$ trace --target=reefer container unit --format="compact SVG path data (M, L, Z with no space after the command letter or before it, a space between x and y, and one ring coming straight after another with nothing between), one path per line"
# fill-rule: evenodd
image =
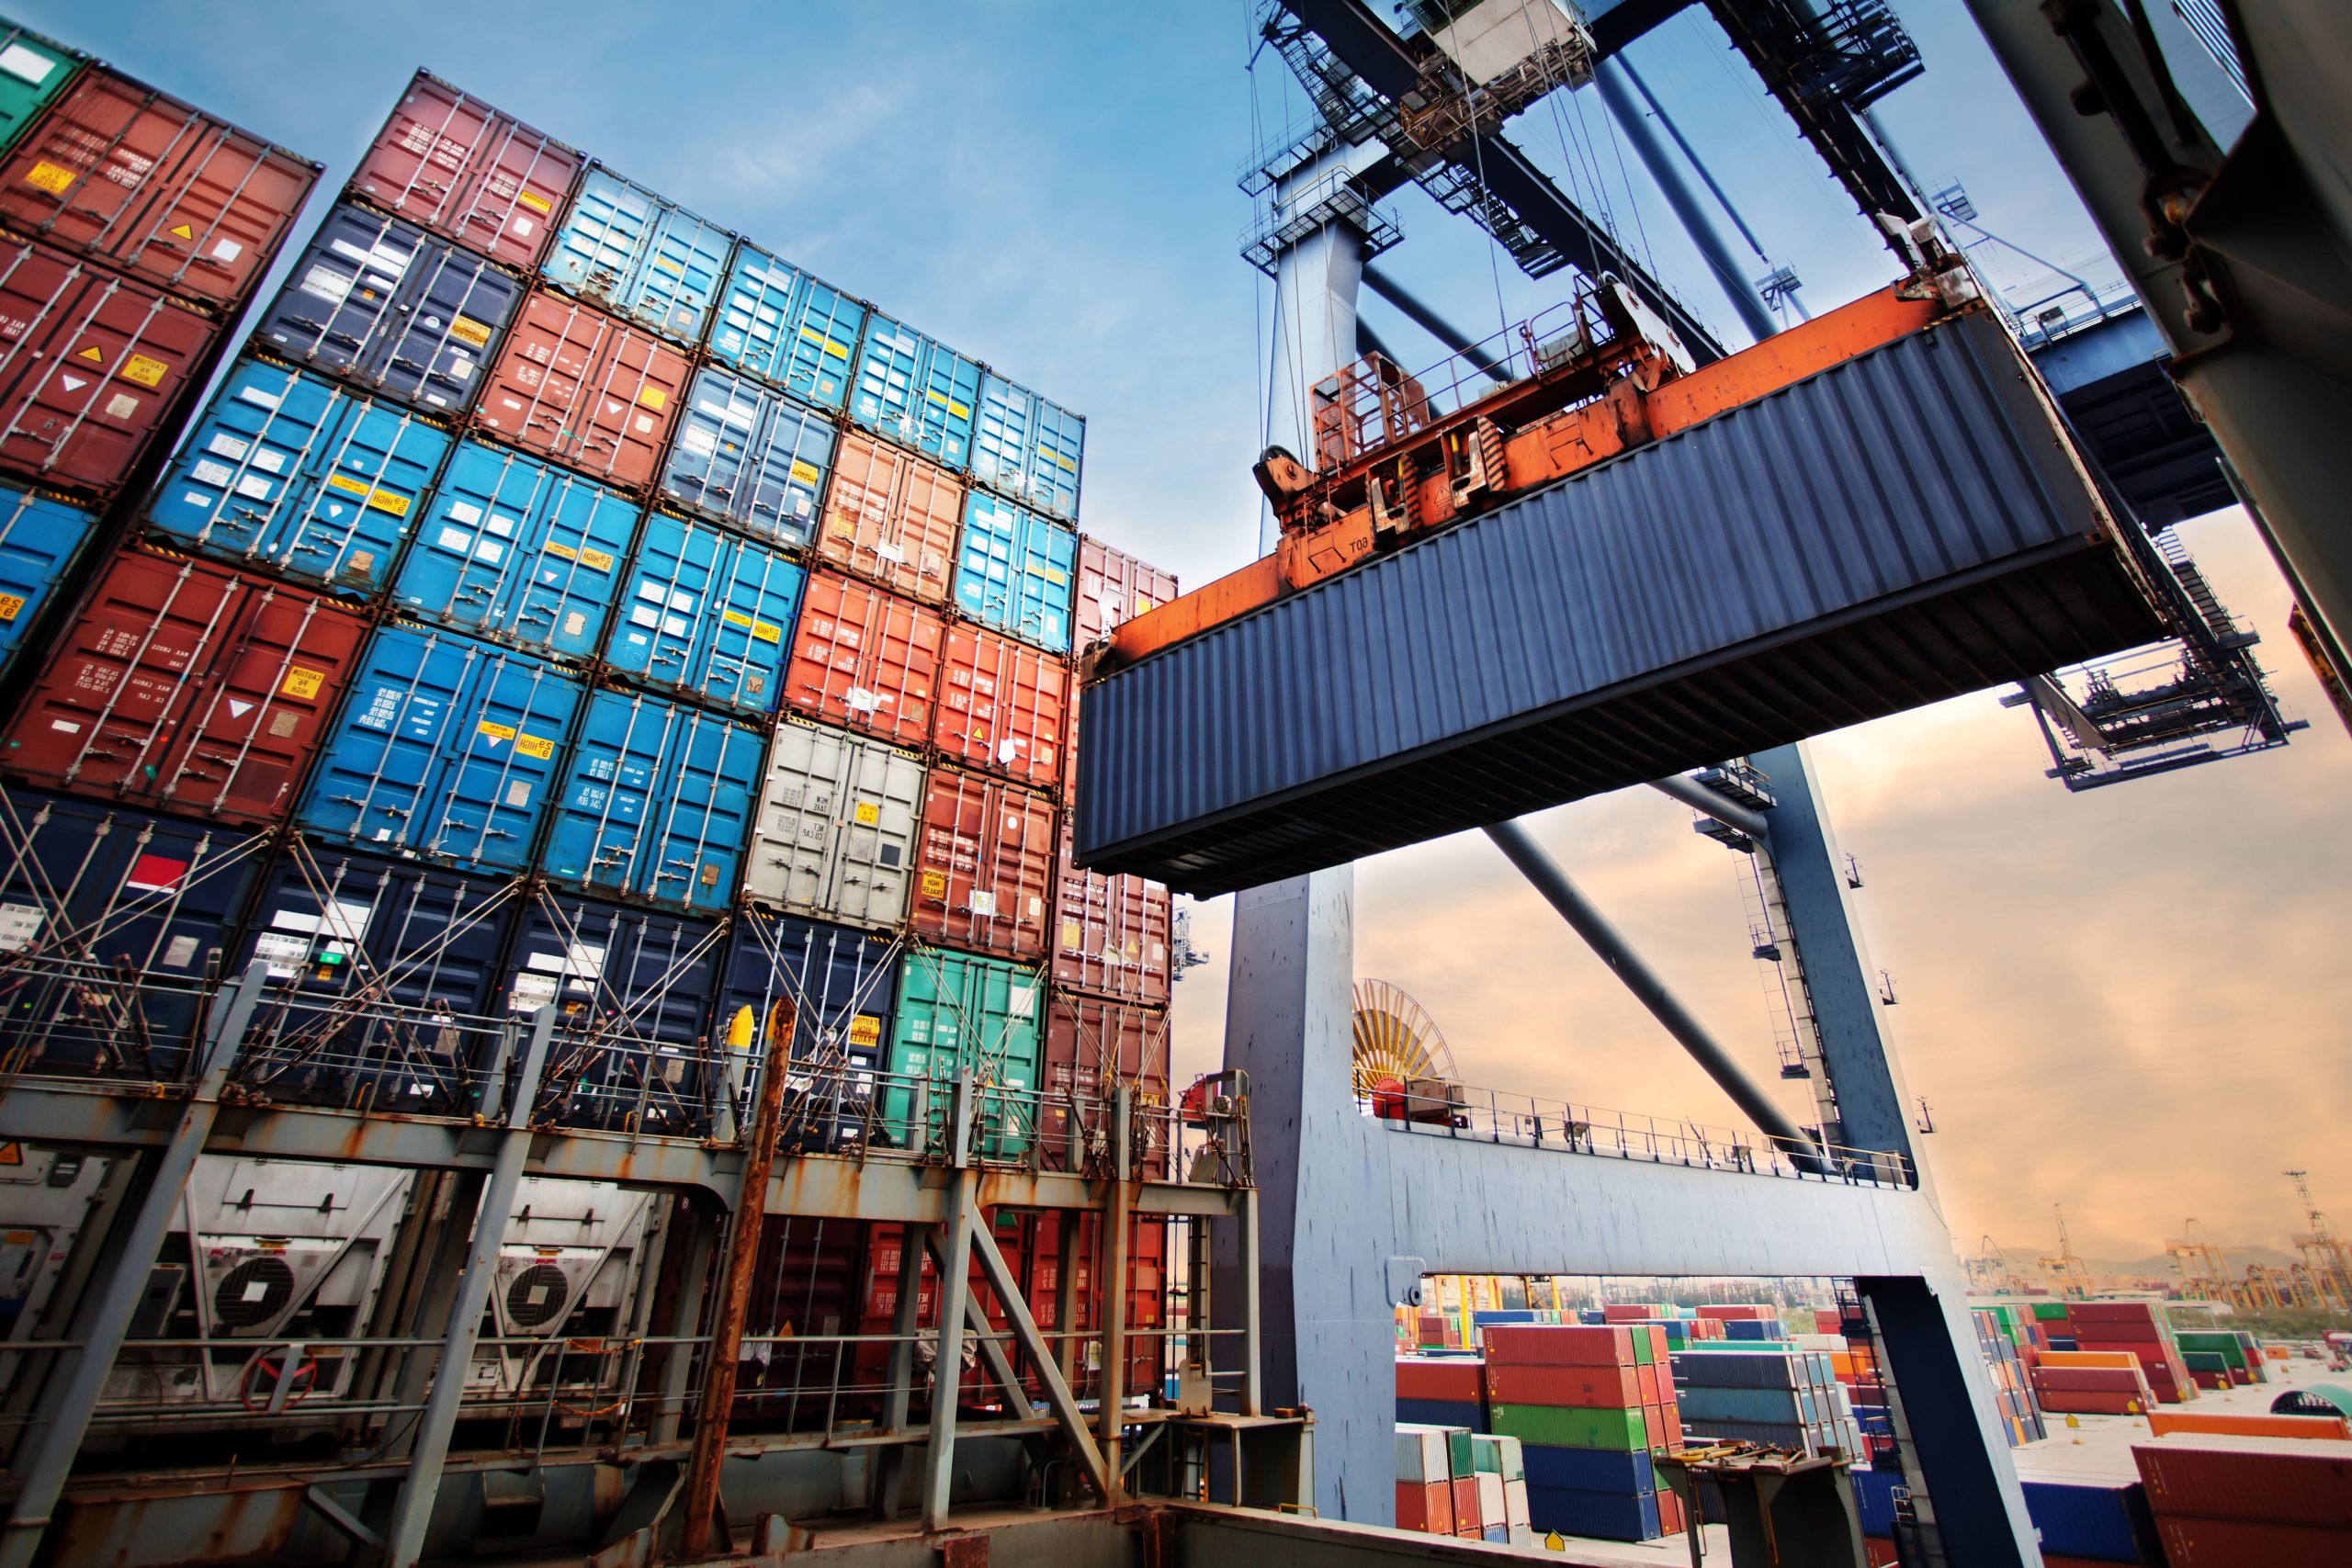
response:
M1054 1168L1083 1173L1091 1168L1090 1149L1107 1149L1111 1120L1103 1105L1124 1083L1139 1107L1166 1106L1171 1057L1167 1009L1087 996L1056 987L1051 996L1043 1045L1041 1086L1046 1097L1042 1115L1046 1148ZM1140 1173L1161 1179L1168 1176L1172 1151L1162 1137L1164 1121L1154 1116L1142 1123L1131 1152Z
M919 946L903 959L888 1069L895 1077L930 1080L929 1122L935 1130L947 1110L948 1089L958 1068L969 1068L978 1089L1012 1091L1010 1100L989 1097L976 1109L975 1122L986 1129L980 1146L992 1156L1015 1156L1027 1147L1035 1130L1026 1121L1037 1075L1045 1000L1043 984L1033 971L1004 962ZM910 1126L913 1110L910 1088L895 1083L883 1094L882 1121L892 1135L921 1143L924 1130Z
M361 160L349 186L350 192L520 272L535 270L554 231L554 214L565 203L582 160L576 152L421 70Z
M776 550L713 525L657 509L648 513L625 578L615 626L602 656L607 664L633 681L756 715L775 707L789 642L807 573Z
M1073 648L1080 651L1105 638L1122 623L1180 596L1177 576L1112 547L1097 538L1081 536L1079 545L1078 571L1072 608Z
M869 317L848 411L857 424L906 446L926 453L949 468L960 469L967 467L982 371L978 364L887 317L875 313Z
M113 498L154 437L164 429L213 344L218 325L145 284L123 279L29 242L0 240L0 470L30 483L58 486L100 501Z
M525 293L522 283L476 254L368 208L347 202L333 208L254 333L254 340L307 367L349 379L377 393L444 414L463 414L480 393L481 373Z
M967 615L1058 654L1069 652L1072 581L1076 569L1078 536L1072 531L998 497L976 491L967 498L955 582L955 604Z
M750 903L860 927L896 928L906 917L915 842L924 801L925 768L922 758L880 740L788 717L778 722L771 738L743 877L742 897Z
M974 481L1062 522L1074 524L1078 515L1085 419L990 371L985 374L978 409L970 468Z
M844 404L867 314L863 303L746 241L738 243L719 300L708 344L712 358L786 390L806 402L839 412Z
M275 980L318 1002L366 998L482 1018L499 1010L500 962L524 903L523 885L512 878L481 877L378 856L318 849L296 840L277 856L269 870L230 970L261 959Z
M1071 677L1067 661L984 629L959 622L949 626L939 674L932 738L941 755L951 761L1002 774L1035 788L1058 795L1061 784Z
M945 637L945 624L939 613L854 580L821 570L810 574L806 603L793 641L786 677L785 702L803 713L909 746L928 741L936 674Z
M361 619L310 593L196 561L134 548L104 564L72 625L62 631L37 683L17 713L5 740L5 772L40 784L225 823L261 827L282 819L325 728L325 718L356 664L367 627Z
M911 917L912 931L930 941L1029 963L1044 958L1048 944L1047 905L1053 891L1057 821L1051 799L1019 786L943 764L933 768L927 781Z
M413 411L271 363L248 361L236 367L203 414L146 506L152 529L207 554L361 598L374 598L386 585L421 504L452 442L444 426Z
M852 430L842 435L815 550L821 558L908 597L935 605L945 603L952 584L956 538L967 494L965 484L946 470L908 450Z
M1114 673L1089 690L1077 784L1079 860L1099 869L1141 872L1201 895L1275 880L2066 665L2164 636L2149 595L2030 371L1997 320L1978 312L1915 333L1265 606Z
M787 1092L785 1146L823 1149L863 1140L872 1113L876 1073L892 1030L900 965L900 945L888 935L750 909L736 918L729 941L719 998L708 1033L738 1058L735 1072L747 1097L756 1084L757 1067L745 1058L763 1043L775 1004L789 999L796 1012L790 1058L805 1069Z
M732 235L663 197L593 163L581 181L541 269L548 281L691 346L698 344L735 241Z
M1134 875L1108 876L1077 868L1073 861L1071 828L1066 819L1059 835L1054 915L1053 977L1058 986L1159 1007L1170 1000L1170 940L1172 918L1172 897L1166 885Z
M0 220L33 238L224 312L243 300L265 273L315 181L319 167L202 111L97 64L84 70L24 137L0 172Z
M468 440L459 442L427 506L394 585L393 602L406 613L549 657L578 661L594 654L613 616L638 519L635 504L603 485L523 454Z
M834 450L836 431L831 417L743 376L710 367L696 371L660 483L661 494L685 509L719 520L757 537L793 547L808 544L817 525L817 508Z
M13 23L0 22L0 152L9 149L78 70L84 59L78 52Z
M684 353L645 330L559 294L535 288L528 296L494 366L475 415L476 425L519 445L544 452L598 480L633 491L651 483L691 369Z
M304 829L330 843L421 859L470 871L514 872L526 867L556 785L559 757L583 694L581 680L527 655L426 626L398 622L377 632L351 687L335 738L322 754L299 817Z
M11 485L0 484L0 670L12 659L25 633L47 605L51 593L62 580L96 523L93 513L56 498Z
M558 886L626 902L641 901L707 912L723 909L732 901L760 773L762 733L736 720L638 693L605 690L591 694L567 760L547 842L535 863Z

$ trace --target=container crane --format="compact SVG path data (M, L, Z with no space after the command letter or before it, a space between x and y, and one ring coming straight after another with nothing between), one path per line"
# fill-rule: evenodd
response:
M2074 1252L2064 1217L2062 1204L2052 1203L2060 1246L2055 1256L2044 1256L2037 1259L2038 1264L2050 1279L2058 1295L2066 1300L2085 1300L2089 1296L2089 1281L2081 1261Z
M2301 1255L2314 1304L2335 1311L2352 1310L2352 1247L2334 1235L2326 1216L2319 1210L2312 1195L2305 1169L2289 1169L2283 1173L2295 1186L2306 1220L2306 1230L2292 1239Z

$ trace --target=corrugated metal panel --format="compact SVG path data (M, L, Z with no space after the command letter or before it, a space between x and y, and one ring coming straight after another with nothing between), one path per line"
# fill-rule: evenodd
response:
M932 769L927 782L910 924L913 931L928 940L1030 963L1045 957L1049 941L1047 904L1054 887L1056 814L1049 797L943 763Z
M662 197L602 167L592 166L582 178L541 271L549 281L691 345L697 344L734 243L732 235Z
M934 1122L945 1107L944 1089L959 1066L970 1068L979 1086L1016 1090L1034 1089L1036 1083L1046 1003L1044 984L1034 972L1004 962L919 946L903 959L888 1072L932 1080L931 1111ZM1025 1142L1026 1129L1004 1124L1000 1108L992 1108L988 1153L1015 1154ZM903 1126L911 1111L910 1090L894 1087L882 1097L886 1123Z
M155 530L214 556L369 599L382 589L451 442L447 431L408 409L372 400L348 389L269 363L245 362L223 383L147 505L147 520Z
M881 741L789 718L778 724L772 737L743 881L743 897L758 904L858 926L893 929L905 919L918 824L923 807L925 771L922 758Z
M1061 786L1071 674L1065 660L960 621L950 626L939 671L939 694L933 711L933 739L943 757L958 763L1002 774L1032 787L1058 795Z
M506 338L474 417L479 425L610 484L632 490L650 483L688 380L690 362L680 349L593 307L542 290L533 290Z
M12 658L24 633L41 612L49 593L60 583L95 525L95 515L62 501L13 486L0 485L0 669Z
M2317 1438L2245 1438L2176 1434L2132 1449L2148 1503L2160 1518L2181 1516L2302 1525L2352 1533L2352 1442Z
M836 431L831 417L749 378L707 366L696 373L661 479L661 492L682 507L722 521L758 537L790 547L806 546L815 530L817 506L833 455Z
M789 998L797 1011L793 1055L796 1060L822 1064L847 1062L869 1073L878 1067L884 1045L891 1037L899 980L900 947L891 937L810 919L751 911L740 917L729 940L719 1001L711 1028L713 1039L727 1039L741 1010L750 1009L755 1021L765 1021L775 1001Z
M989 371L983 381L974 436L971 473L975 481L1065 523L1074 523L1078 515L1085 427L1085 418Z
M956 540L967 493L964 484L944 468L903 448L850 431L840 443L816 547L818 555L851 572L931 604L944 604L950 591Z
M1119 625L1180 595L1177 577L1090 536L1080 536L1078 558L1078 578L1073 598L1073 648L1082 650L1109 637Z
M1103 680L1089 691L1077 788L1079 859L1099 869L1139 871L1200 894L1265 882L1815 734L2154 639L2162 630L2025 364L1996 321L1979 314L1920 333L1247 615Z
M1000 498L975 491L967 498L954 590L956 604L967 615L1058 654L1069 652L1073 580L1077 569L1078 536L1071 530Z
M1164 1007L1170 997L1170 933L1173 897L1164 885L1134 875L1108 876L1078 869L1073 863L1070 825L1065 820L1059 838L1054 917L1054 977L1058 986Z
M555 228L554 214L564 205L582 162L578 153L479 99L420 70L361 161L349 187L354 193L520 271L535 269Z
M2046 1551L2099 1561L2127 1563L2145 1562L2155 1547L2154 1524L2139 1482L2117 1481L2100 1484L2020 1480L2029 1516Z
M849 405L850 418L861 426L959 469L967 466L982 372L978 363L895 321L876 313L869 317Z
M267 963L272 978L318 1000L381 998L410 1008L443 1007L471 1017L495 1012L502 956L523 903L519 884L366 855L316 850L298 841L277 859L254 907L250 924L236 951L239 964L259 958Z
M9 148L74 75L81 62L77 52L12 23L0 23L0 151Z
M839 412L845 401L866 316L865 305L748 242L740 243L730 264L708 344L712 357L786 389L808 403Z
M850 579L821 570L811 575L805 606L793 642L785 694L786 702L807 715L904 744L922 745L928 741L935 677L944 640L944 624L938 613Z
M738 721L642 694L607 690L591 695L567 762L548 840L536 863L552 881L596 896L708 911L723 909L732 900L760 769L763 737Z
M657 510L647 514L637 552L627 569L616 626L603 655L605 662L636 681L753 713L774 709L806 576L804 569L770 547L716 526Z

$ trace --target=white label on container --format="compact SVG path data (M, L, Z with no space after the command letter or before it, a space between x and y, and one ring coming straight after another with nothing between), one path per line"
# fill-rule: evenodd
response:
M493 566L503 559L506 547L494 539L484 538L475 546L472 552L474 558Z
M518 237L527 238L535 230L535 221L530 218L519 215L514 218L510 227Z
M43 82L54 68L56 63L27 45L19 42L10 44L4 50L0 50L0 71L30 84L38 85Z
M469 380L476 366L469 358L462 355L454 355L447 371L449 378L461 382ZM439 402L445 400L435 397L430 400Z
M249 385L240 389L238 395L239 400L274 411L280 407L282 397L258 386Z
M716 450L718 444L715 434L701 426L690 426L682 432L679 437L679 446L684 450L697 454L709 454Z
M206 451L233 462L243 460L249 450L249 444L224 432L216 432L206 444Z
M530 805L531 790L529 784L523 780L515 780L510 783L505 793L505 803L509 807L526 808Z
M436 543L442 548L455 550L462 553L470 550L473 543L473 536L458 529L445 527L439 533Z
M126 394L116 394L107 402L106 412L109 418L127 420L135 417L141 405L138 400Z
M878 558L896 564L902 564L905 558L904 553L898 547L887 541L879 541L874 547L874 552Z
M863 688L853 688L846 694L847 706L854 712L868 714L876 712L880 705L879 694Z
M226 465L199 459L194 467L191 477L196 483L225 488L232 481L233 470Z
M37 906L12 902L0 905L0 951L12 952L22 950L39 936L43 924L43 914Z
M249 474L240 479L235 485L235 492L251 499L266 500L273 494L274 487L269 479L264 476Z
M298 974L310 956L311 943L305 937L266 931L255 937L254 955L264 962L273 978L288 978Z
M563 962L560 956L552 953L534 953L526 955L526 965L528 969L560 976L563 971Z
M659 629L662 618L657 610L642 605L632 608L629 617L630 624L642 627Z
M667 616L662 618L661 628L664 635L682 637L687 636L690 623L686 619L677 616Z
M1015 983L1009 991L1008 1016L1014 1020L1024 1020L1034 1016L1035 1001L1035 987L1031 985Z
M328 266L314 265L309 270L299 287L300 290L337 305L344 303L347 299L355 280Z
M196 936L182 935L174 938L167 944L162 962L169 968L187 968L195 956L199 944Z
M568 944L563 971L570 976L594 979L602 977L605 958L605 949L591 944L575 942Z
M323 931L354 945L360 942L368 927L371 911L367 904L338 900L329 902L319 924Z
M650 416L639 415L634 422L637 433L650 434L654 429L654 422Z
M252 466L266 473L274 475L282 474L287 465L287 458L277 452L266 447L262 447L254 452L252 458Z
M520 517L492 512L487 525L490 533L502 538L512 538L520 525Z
M478 524L483 514L481 508L469 502L452 502L447 508L447 515L457 523L469 526Z
M535 1011L540 1007L554 1003L558 994L558 983L552 976L526 971L517 974L510 994L510 1010L517 1011Z
M975 889L969 897L969 910L973 915L984 917L993 917L997 911L997 901L994 894Z
M669 596L668 608L673 611L690 615L695 613L697 603L696 595L685 591L673 590Z
M1001 764L1009 764L1016 759L1022 748L1022 742L1016 739L1008 739L1001 743L997 749L997 759Z
M211 254L214 260L223 263L233 263L242 254L242 245L231 240L221 239L213 245Z

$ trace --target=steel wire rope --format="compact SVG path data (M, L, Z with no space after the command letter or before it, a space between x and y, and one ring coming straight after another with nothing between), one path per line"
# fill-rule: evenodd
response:
M1836 214L1838 221L1869 239L1874 250L1883 240L1851 204L1841 204L1831 196L1828 186L1820 179L1820 164L1810 153L1784 111L1764 98L1751 74L1736 68L1726 57L1733 51L1727 41L1720 42L1706 33L1706 17L1695 8L1683 14L1710 62L1731 81L1735 91L1771 130L1770 143L1799 175L1798 185Z

